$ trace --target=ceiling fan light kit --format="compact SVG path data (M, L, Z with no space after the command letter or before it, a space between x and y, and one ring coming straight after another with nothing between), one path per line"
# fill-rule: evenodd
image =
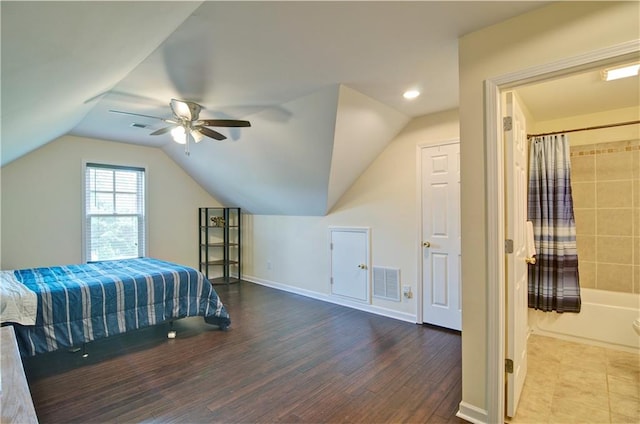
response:
M196 103L171 99L170 106L175 116L186 121L192 121L198 119L201 106Z
M109 110L109 112L143 117L147 118L160 120L171 125L157 130L149 134L154 136L164 134L170 132L174 142L185 145L185 154L190 156L189 145L190 138L196 143L199 143L205 136L220 141L224 140L228 137L208 127L251 127L250 121L227 119L206 119L200 120L199 116L202 106L194 102L172 99L169 104L175 119L169 119L153 116L114 110Z
M200 131L192 130L191 129L190 133L195 143L199 143L204 137L204 136Z
M184 127L180 126L176 126L171 130L171 134L174 141L179 144L186 144L186 132Z

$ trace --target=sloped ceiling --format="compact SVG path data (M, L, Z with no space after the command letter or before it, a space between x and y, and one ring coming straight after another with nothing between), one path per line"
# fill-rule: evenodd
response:
M335 202L411 118L458 106L457 37L543 5L544 2L71 2L4 2L0 3L2 30L2 133L1 160L2 166L65 134L160 147L217 199L255 214L320 215L327 213ZM229 140L219 143L209 139L191 146L190 156L167 135L148 136L164 124L159 120L108 113L110 109L170 118L169 99L174 98L195 101L205 106L201 118L249 118L252 128L220 130ZM410 103L400 97L404 89L421 88L423 95ZM132 127L132 123L144 125L144 129Z
M98 2L1 2L1 96L2 103L1 117L2 133L1 165L5 164L71 131L96 104L84 102L98 93L108 90L124 78L164 42L169 35L198 7L198 3L140 2L122 3Z

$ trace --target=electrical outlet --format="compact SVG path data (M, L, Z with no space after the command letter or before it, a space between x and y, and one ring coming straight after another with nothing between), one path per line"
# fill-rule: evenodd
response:
M272 268L272 264L270 260L268 260L266 266L267 264L267 270L271 270Z
M405 298L410 299L413 297L413 294L411 290L411 286L405 285L402 289L403 295Z

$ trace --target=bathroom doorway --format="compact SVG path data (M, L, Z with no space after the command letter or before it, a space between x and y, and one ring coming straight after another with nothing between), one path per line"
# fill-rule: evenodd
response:
M527 127L528 134L542 134L567 131L570 147L571 183L576 229L576 240L579 263L580 288L587 305L598 304L596 310L589 306L570 322L560 314L529 310L529 326L531 332L578 342L616 348L608 345L637 348L638 340L628 323L634 320L622 314L617 319L606 308L624 308L626 304L640 301L640 162L640 80L638 76L611 81L603 80L603 71L629 62L622 61L590 69L561 78L514 88L528 112Z
M638 46L630 43L626 46L601 50L548 65L542 69L526 70L485 81L486 101L485 105L486 115L486 140L502 140L501 129L494 125L501 120L499 101L502 90L520 90L530 84L554 81L603 66L607 66L624 61L637 59ZM503 349L505 340L508 336L503 333L505 321L504 284L499 284L494 287L489 287L489 298L495 293L495 298L499 300L496 304L496 310L489 319L488 341L490 346L496 342L496 350L489 353L491 357L488 362L489 378L488 387L495 387L497 394L495 398L490 399L490 410L504 411L504 398L502 394L504 389L504 370L505 358ZM504 203L502 195L503 170L490 171L487 179L489 189L497 192L497 200L494 205L490 204L488 214L491 218L488 223L489 233L498 235L488 241L490 251L496 251L495 255L490 255L489 280L504 281L501 271L506 263L500 252L504 239ZM504 154L502 144L498 142L494 146L491 142L487 145L489 161L494 160L499 164ZM522 96L527 109L531 108L526 95ZM558 92L553 97L558 98ZM553 128L563 130L568 128Z
M626 348L638 350L638 341L630 324L638 312L631 305L640 303L640 278L634 271L640 268L640 230L640 192L636 192L640 184L640 128L638 124L640 97L638 77L617 81L602 81L602 67L580 73L515 89L529 113L527 133L532 134L567 131L570 144L571 177L581 289L584 307L580 314L556 314L528 309L530 339L529 374L522 396L518 414L506 412L517 421L531 418L542 419L545 413L553 420L571 416L572 411L564 411L562 405L593 398L592 417L625 416L625 410L613 406L624 402L624 396L607 389L607 374L616 371L615 353L604 353ZM541 370L549 370L553 365L557 367L558 378L571 385L574 370L579 369L593 378L592 387L602 387L608 390L593 390L571 399L566 393L548 393L549 381L540 378ZM569 372L562 365L568 355L566 346L587 352L600 362L594 367L574 363ZM534 407L535 401L544 392L551 409L543 410ZM617 299L625 296L630 306L627 310ZM607 408L595 409L596 400L603 401ZM545 93L557 93L545 99ZM627 382L629 387L636 383Z

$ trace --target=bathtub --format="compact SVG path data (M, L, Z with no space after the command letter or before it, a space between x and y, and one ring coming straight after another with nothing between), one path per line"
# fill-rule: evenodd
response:
M640 337L633 328L632 324L640 315L640 295L590 289L581 289L581 312L577 314L573 313L547 313L536 310L529 309L529 326L532 333L578 342L637 353L640 353Z

